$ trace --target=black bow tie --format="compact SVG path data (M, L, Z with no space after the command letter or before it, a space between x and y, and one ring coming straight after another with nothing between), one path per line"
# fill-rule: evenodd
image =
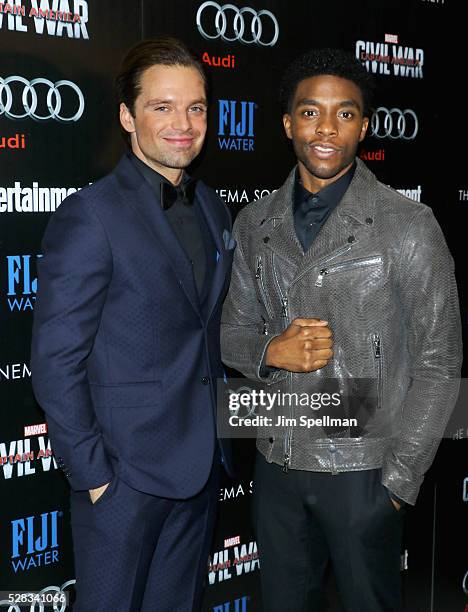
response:
M193 204L195 193L196 181L191 179L177 186L165 182L161 182L160 199L163 210L168 210L178 199L185 205L190 206Z

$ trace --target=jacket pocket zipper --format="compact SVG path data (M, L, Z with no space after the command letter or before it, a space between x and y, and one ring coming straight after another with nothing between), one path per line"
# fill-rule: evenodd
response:
M372 337L372 343L374 358L377 364L377 401L378 405L377 408L381 408L381 397L382 375L382 360L381 339L379 334L373 333L371 339Z
M274 277L279 293L282 305L281 310L281 317L287 319L288 315L288 297L284 295L279 281L274 263L274 255L273 257L273 273Z
M331 267L325 268L321 268L315 282L315 287L321 287L323 283L323 277L331 273L338 272L342 270L348 270L376 265L382 262L382 257L378 256L366 260L362 260L351 262L344 262Z
M273 317L272 309L270 307L264 282L263 269L263 262L261 256L255 256L255 277L258 281L258 284L260 292L265 308L270 319L274 318Z
M349 244L344 247L338 249L330 255L324 260L323 259L322 264L332 260L346 253L352 249L351 244ZM305 275L309 273L311 267L309 267L303 271L297 276L296 276L291 284L295 283L301 278Z

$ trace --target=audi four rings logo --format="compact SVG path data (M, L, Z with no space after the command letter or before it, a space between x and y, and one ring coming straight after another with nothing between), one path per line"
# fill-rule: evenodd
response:
M245 44L256 43L263 46L275 46L279 36L279 26L276 17L268 10L256 11L249 7L238 8L232 4L220 5L213 1L206 1L199 7L196 17L196 21L199 32L206 39L213 40L220 37L226 42L233 42L238 41ZM264 31L264 26L268 25L268 35ZM211 11L207 12L210 7L216 9L215 13ZM208 21L211 21L211 27L206 28ZM248 25L250 20L250 32ZM229 29L229 35L225 34Z
M388 138L394 140L398 139L407 140L414 140L419 130L419 124L418 119L414 111L410 109L401 110L397 108L388 109L384 107L379 107L373 114L371 120L371 136L381 139Z
M77 122L83 114L85 105L83 93L76 84L68 80L60 80L54 83L46 78L37 78L30 81L20 76L10 76L6 78L0 78L0 116L4 114L8 119L20 120L28 117L38 121L56 120L62 122ZM68 89L75 98L75 104L71 110L63 108L62 94ZM47 111L44 104L39 104L39 98L45 96L47 90L45 100ZM11 84L19 84L20 93L17 85L12 89ZM20 99L14 100L18 94Z

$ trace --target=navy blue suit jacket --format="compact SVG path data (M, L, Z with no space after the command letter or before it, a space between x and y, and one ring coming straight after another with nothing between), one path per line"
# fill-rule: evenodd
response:
M189 261L149 186L126 155L111 174L68 198L52 216L43 239L43 256L38 267L38 293L34 316L32 352L32 377L35 396L45 412L54 453L74 490L92 489L111 481L115 473L135 489L164 497L185 499L201 491L209 476L216 445L216 379L223 376L219 336L221 306L228 286L233 250L229 240L231 221L229 212L215 192L199 181L196 194L216 246L216 267L210 291L202 310ZM226 446L221 446L228 472L230 460Z

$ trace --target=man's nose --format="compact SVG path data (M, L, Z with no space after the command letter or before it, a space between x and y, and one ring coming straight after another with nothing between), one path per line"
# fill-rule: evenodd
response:
M321 115L317 124L316 125L316 132L325 136L337 135L338 129L335 115L329 114Z
M190 129L192 124L190 118L189 114L185 111L178 111L173 114L172 120L172 125L173 129L176 129L182 131L186 131Z

